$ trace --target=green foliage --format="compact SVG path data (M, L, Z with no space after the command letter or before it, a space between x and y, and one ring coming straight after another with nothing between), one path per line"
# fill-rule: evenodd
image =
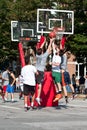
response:
M56 9L69 10L74 10L75 18L75 24L74 26L75 30L75 34L70 36L68 36L68 39L66 45L78 58L80 55L84 57L87 56L87 11L86 13L87 7L87 0L81 1L83 0L76 0L78 1L72 0L0 0L0 62L4 62L7 58L7 56L9 60L10 56L12 57L16 57L18 55L17 42L12 42L11 39L11 22L12 20L23 21L36 21L37 17L37 9L40 8L46 8L52 9L52 8Z

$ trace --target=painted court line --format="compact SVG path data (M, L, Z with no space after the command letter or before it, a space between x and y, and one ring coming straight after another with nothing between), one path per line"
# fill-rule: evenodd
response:
M15 109L21 110L21 108L11 106L1 105L0 105L2 108L6 108Z

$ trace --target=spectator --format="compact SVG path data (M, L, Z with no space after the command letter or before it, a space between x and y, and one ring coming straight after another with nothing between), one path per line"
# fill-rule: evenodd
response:
M0 71L0 96L1 94L3 101L4 99L4 95L2 85L2 75Z
M80 89L80 93L82 93L83 94L85 86L85 79L83 75L82 75L79 80Z
M9 83L9 78L7 68L9 67L5 68L5 69L2 73L2 83L3 93L5 94L7 86Z
M23 96L24 89L23 86L23 79L21 75L20 74L18 78L19 82L19 87L20 89L19 98L20 100Z
M85 99L87 99L87 76L86 74L85 81L85 87L84 92L86 96Z
M11 99L13 103L14 101L14 90L15 86L14 85L16 81L15 75L14 75L11 67L7 68L6 72L7 70L8 80L9 81L6 89L5 97L5 101L8 101L7 97L8 99L8 93L12 94L11 95Z
M72 74L72 79L71 79L73 87L74 87L75 93L76 91L76 78L75 74Z
M79 83L79 79L76 79L76 90L77 88L76 93L79 94L80 92L80 88Z

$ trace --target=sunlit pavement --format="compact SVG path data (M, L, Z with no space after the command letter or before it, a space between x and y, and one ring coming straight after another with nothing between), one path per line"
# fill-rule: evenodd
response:
M41 107L35 110L30 110L26 112L24 110L24 105L23 107L24 101L25 100L19 100L19 98L18 93L15 93L15 101L14 103L10 102L10 96L9 98L9 102L4 103L0 98L0 129L3 130L74 130L87 130L87 100L83 100L85 99L82 97L78 97L73 100L70 98L69 97L69 102L70 103L66 104L64 98L62 98L59 102L59 103L58 107L45 107L43 108Z

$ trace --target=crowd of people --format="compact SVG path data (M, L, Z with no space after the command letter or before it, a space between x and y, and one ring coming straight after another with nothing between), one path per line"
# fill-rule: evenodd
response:
M0 75L0 93L4 102L7 102L8 100L8 93L10 93L11 97L11 101L14 102L14 89L16 84L18 88L19 86L20 88L19 98L20 100L23 94L24 100L24 107L25 111L29 110L31 108L33 109L35 106L34 102L36 101L39 104L37 105L41 105L41 93L43 85L44 77L44 72L47 71L47 70L52 72L52 77L54 82L55 90L56 93L54 98L53 101L54 102L59 101L63 96L64 93L65 101L67 104L68 102L68 96L67 87L65 86L69 86L72 92L72 98L74 99L76 95L77 91L77 86L81 85L80 86L79 89L80 93L86 93L87 89L87 75L84 79L84 77L81 77L79 80L79 85L77 85L75 75L74 73L71 80L67 65L68 59L70 58L71 54L71 52L64 47L64 48L61 49L60 42L54 38L49 38L49 41L46 40L46 37L42 44L38 47L36 49L36 53L35 55L33 50L32 53L34 54L34 58L36 62L33 66L33 64L31 61L31 56L30 54L26 54L25 57L25 66L21 68L20 72L18 77L16 78L14 73L13 72L11 67L7 67L3 73L1 74ZM38 88L37 95L35 95L35 92L36 84L38 84ZM48 59L49 55L51 55L51 59L49 63Z

